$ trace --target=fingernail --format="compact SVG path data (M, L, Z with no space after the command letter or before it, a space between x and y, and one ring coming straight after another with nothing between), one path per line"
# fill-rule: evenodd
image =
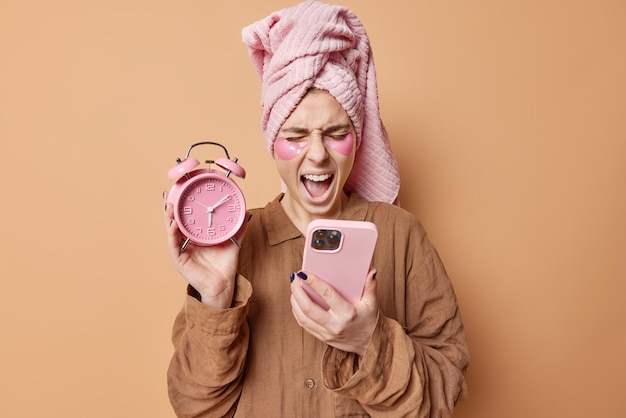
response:
M295 276L293 272L290 274L290 282L293 282L295 278Z
M300 271L297 274L297 276L303 280L307 280L308 277L304 272Z

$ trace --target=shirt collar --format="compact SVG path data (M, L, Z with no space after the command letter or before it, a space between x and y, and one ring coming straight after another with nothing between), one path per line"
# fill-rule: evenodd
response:
M269 243L271 246L279 244L286 241L300 237L302 235L300 232L291 221L283 209L280 202L284 194L282 192L272 201L267 204L265 208L266 218L266 226Z
M284 195L282 192L272 201L267 204L265 208L266 218L266 227L268 236L269 244L273 246L289 240L298 238L302 236L300 232L291 221L283 209L280 202ZM369 202L356 193L352 191L339 219L347 220L365 220L368 210Z

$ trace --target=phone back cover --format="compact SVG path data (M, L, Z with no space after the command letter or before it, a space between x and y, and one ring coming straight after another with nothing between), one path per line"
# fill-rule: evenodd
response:
M356 303L361 299L365 280L370 267L378 233L375 225L371 222L334 220L316 220L309 223L303 258L303 270L314 274L328 283L349 302ZM342 235L342 241L338 250L328 251L315 250L311 245L313 232L319 229L331 229L340 231ZM324 309L328 309L328 305L308 286L303 282L303 287L311 297Z

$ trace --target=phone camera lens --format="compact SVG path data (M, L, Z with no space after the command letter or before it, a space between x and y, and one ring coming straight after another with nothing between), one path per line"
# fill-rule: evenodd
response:
M314 231L311 242L311 245L314 249L322 251L333 251L339 248L342 235L340 231L334 230L320 229Z
M312 247L315 249L319 250L324 249L325 245L325 241L322 239L315 238L312 242Z
M340 234L336 231L331 231L328 236L328 243L334 245L338 243L340 238Z

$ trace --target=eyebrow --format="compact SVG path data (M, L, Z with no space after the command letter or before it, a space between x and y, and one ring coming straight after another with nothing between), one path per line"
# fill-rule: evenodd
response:
M334 133L340 131L348 131L352 129L352 126L349 124L336 124L328 127L322 130L322 134L327 134ZM305 128L294 126L295 127L290 127L279 130L287 133L300 134L307 134L311 131Z

